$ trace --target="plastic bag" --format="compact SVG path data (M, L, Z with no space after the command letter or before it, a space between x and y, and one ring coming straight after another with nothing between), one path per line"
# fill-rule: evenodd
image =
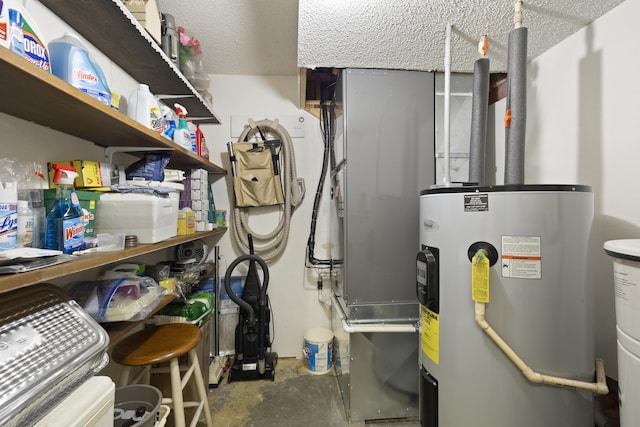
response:
M137 321L145 319L158 304L165 293L165 289L161 287L151 277L140 277L132 275L127 277L91 281L75 282L66 287L67 292L74 299L97 321L101 323L123 321Z
M143 158L135 162L126 168L125 172L127 180L132 180L135 178L139 178L152 181L157 181L161 182L164 181L164 170L170 159L170 153L145 153Z
M180 69L183 74L194 86L197 90L202 91L208 89L210 82L210 78L204 67L202 57L203 53L200 42L192 33L191 31L182 27L178 27L179 39L179 57Z

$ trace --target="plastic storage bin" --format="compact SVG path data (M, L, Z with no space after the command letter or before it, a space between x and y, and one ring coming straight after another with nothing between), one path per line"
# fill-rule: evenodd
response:
M97 209L95 229L97 233L123 233L127 235L136 235L139 243L145 244L158 242L173 237L177 235L178 210L178 193L173 194L169 197L161 197L150 194L140 193L107 193L102 195Z
M113 423L114 427L136 426L137 427L154 427L162 402L163 396L159 389L151 385L139 384L125 386L115 389L115 398ZM137 413L142 408L145 412L138 417Z
M637 404L640 400L640 239L607 240L604 244L604 251L613 258L613 291L615 295L618 372L618 382L620 401L620 423L622 427L636 426L640 417L640 408Z
M115 393L115 385L109 377L103 376L94 376L81 385L50 411L37 423L34 427L113 427L113 420Z

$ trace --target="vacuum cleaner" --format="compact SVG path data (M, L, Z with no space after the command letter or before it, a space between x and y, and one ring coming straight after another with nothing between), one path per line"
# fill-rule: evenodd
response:
M228 381L268 379L275 380L275 369L278 357L277 353L268 351L271 347L269 328L271 315L268 301L267 290L269 278L268 268L264 260L253 253L252 238L249 234L250 253L239 257L230 264L225 274L224 283L225 289L231 300L239 306L239 319L235 331L235 356L233 364L228 373ZM249 261L249 266L241 297L235 294L231 286L231 276L234 269L244 261ZM261 285L256 264L262 268L263 283Z

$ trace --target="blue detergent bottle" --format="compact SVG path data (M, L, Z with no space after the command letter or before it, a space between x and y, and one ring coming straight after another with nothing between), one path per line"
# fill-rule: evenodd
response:
M74 183L75 179L78 175L74 167L58 164L53 164L52 167L55 171L53 180L58 186L56 189L56 198L47 219L46 226L45 249L60 250L67 254L71 254L75 251L83 249L84 241L84 216L79 201L78 197L74 189Z
M51 69L52 73L68 83L93 97L108 106L111 104L111 92L107 83L105 75L99 66L91 57L88 51L81 41L75 34L70 33L66 33L61 37L51 41L48 45Z

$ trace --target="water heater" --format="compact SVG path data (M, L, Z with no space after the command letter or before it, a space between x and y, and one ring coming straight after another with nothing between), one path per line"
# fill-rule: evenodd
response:
M593 196L589 187L561 185L507 185L491 187L452 187L423 190L420 199L420 241L422 250L417 257L417 290L421 305L420 350L420 422L426 427L490 426L494 427L593 426L593 393L573 388L531 382L478 323L476 302L472 298L472 257L481 247L491 262L487 267L488 302L483 305L484 319L512 350L535 372L587 382L593 381L595 377L593 299L593 285L587 272L587 250L593 216Z

